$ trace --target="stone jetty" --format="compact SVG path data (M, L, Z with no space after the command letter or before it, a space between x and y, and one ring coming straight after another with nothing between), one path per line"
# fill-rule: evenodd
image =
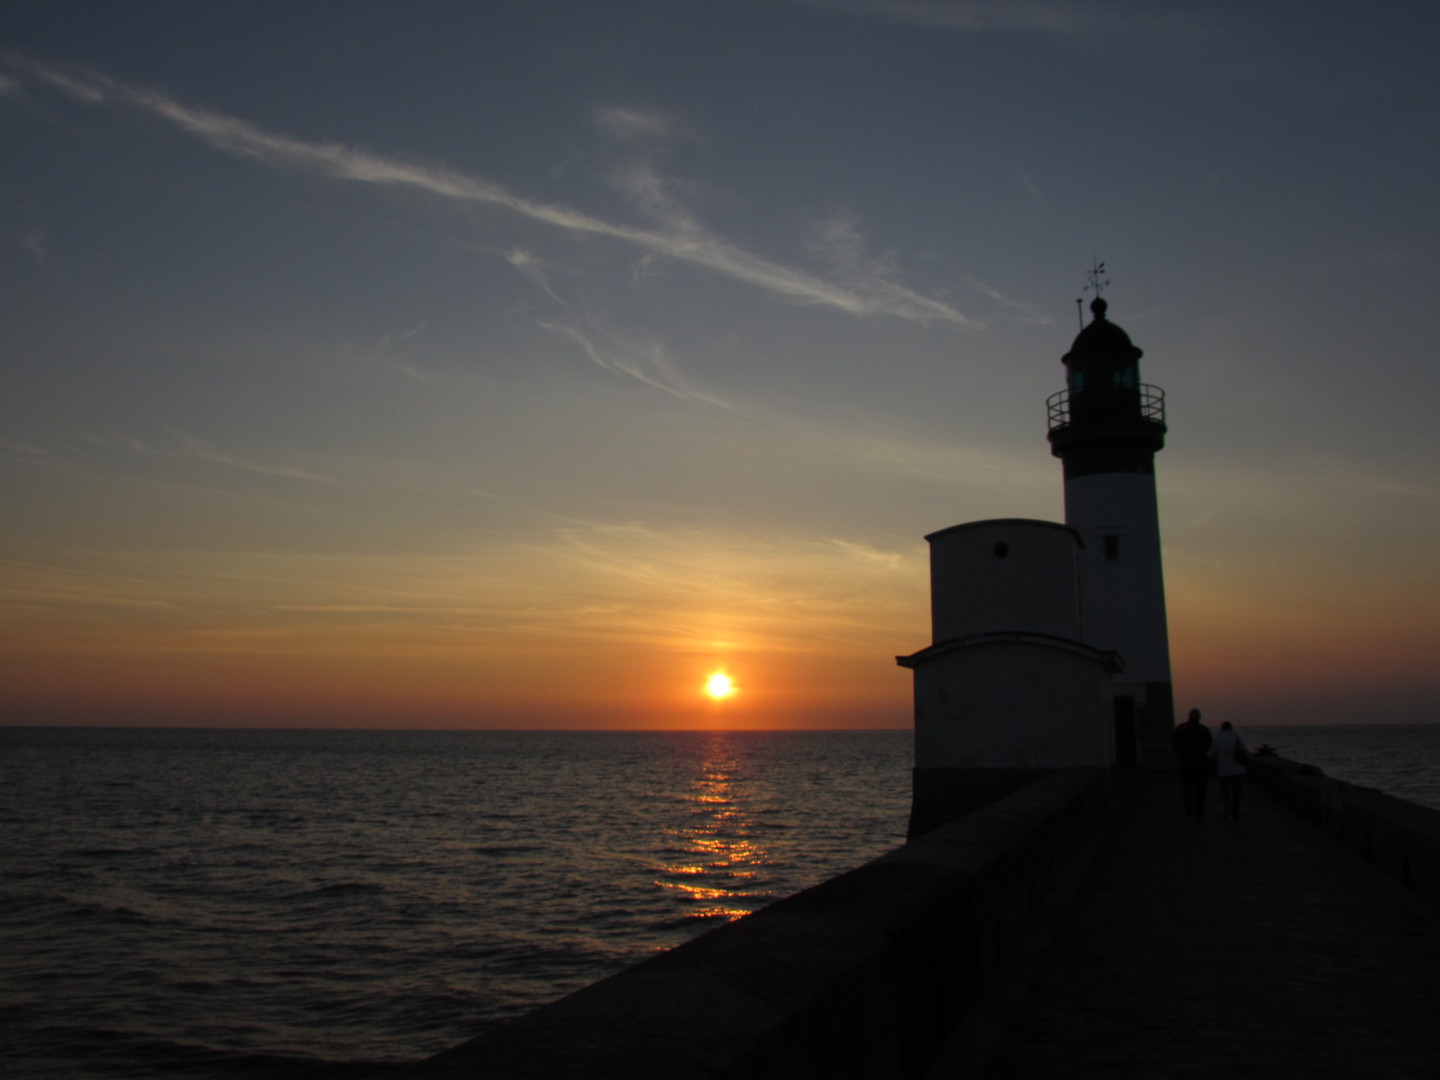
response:
M1204 820L1183 817L1177 780L1164 774L1140 777L1094 844L1082 876L1040 916L1006 972L996 979L929 1071L926 1080L960 1077L1019 1078L1226 1077L1304 1078L1381 1077L1392 1080L1440 1077L1440 908L1290 806L1250 785L1238 820L1221 820L1214 791ZM1360 802L1388 801L1403 816L1440 825L1440 814L1325 780L1311 771L1309 775L1334 810L1337 797Z
M1175 774L1075 769L1059 771L859 868L569 996L401 1073L433 1078L589 1077L745 1080L856 1077L977 1078L1374 1077L1434 1080L1440 1073L1440 813L1334 781L1291 761L1256 758L1239 820L1224 820L1214 791L1204 820L1184 817Z

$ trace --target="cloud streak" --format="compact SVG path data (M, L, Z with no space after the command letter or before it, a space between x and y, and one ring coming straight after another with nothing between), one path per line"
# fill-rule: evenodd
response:
M541 322L539 327L577 346L592 363L606 371L626 375L654 388L688 402L713 406L732 412L738 411L727 402L690 386L659 342L639 343L623 342L609 335L605 341L598 341L575 326L556 322Z
M655 110L630 109L618 107L607 107L596 110L593 117L595 125L612 137L624 143L635 144L666 140L673 137L679 130L671 118Z
M207 463L242 472L275 478L332 484L337 482L333 479L299 467L283 465L273 465L254 461L223 452L201 439L170 429L170 434L178 440L183 454Z
M66 71L8 52L0 54L0 61L86 105L115 105L137 109L164 121L216 150L277 168L321 176L332 180L412 189L447 200L494 207L545 226L575 234L610 239L661 256L696 265L793 302L818 306L857 316L885 315L916 322L971 326L973 320L952 307L881 279L868 289L858 284L848 288L761 257L693 227L653 230L612 223L568 207L540 202L512 193L497 183L441 166L406 162L336 142L310 141L264 129L250 121L181 103L159 92L134 87L95 72ZM630 115L630 127L642 126Z
M492 657L611 645L671 653L692 651L719 635L769 652L812 652L837 645L855 655L873 654L875 638L903 637L924 607L924 548L885 549L819 535L778 534L760 537L715 530L577 521L531 544L498 544L463 552L393 556L172 549L128 555L86 552L40 561L4 560L0 604L24 608L79 639L110 645L120 638L186 651L234 647L285 652L328 648L395 653L485 645Z
M874 256L869 254L855 216L841 213L811 224L809 246L814 253L829 265L834 276L857 290L864 290L877 299L889 313L920 323L943 321L952 308L942 302L917 294L900 283L898 262L893 255ZM967 319L971 325L980 325Z

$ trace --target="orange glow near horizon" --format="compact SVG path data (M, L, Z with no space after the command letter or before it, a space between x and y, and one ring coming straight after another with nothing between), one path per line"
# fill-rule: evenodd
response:
M911 676L892 659L927 644L928 579L920 553L722 536L612 536L603 530L584 537L584 561L563 546L502 560L489 590L456 559L287 560L265 556L175 556L163 565L136 561L133 579L108 564L83 577L35 564L12 563L0 593L17 616L0 629L0 724L276 727L757 730L782 729L907 728L912 722ZM1236 723L1339 722L1381 717L1412 723L1434 718L1432 578L1335 577L1312 565L1216 568L1180 556L1166 581L1177 706L1219 707Z
M741 683L733 667L699 666L678 647L653 653L599 645L555 645L550 652L490 649L426 649L397 640L391 650L345 649L343 641L286 652L271 648L191 648L172 638L147 649L125 640L76 650L0 640L0 723L150 726L633 729L901 728L910 722L909 674L887 662L884 639L850 653L786 654L777 649L747 649L735 658L746 674Z
M909 676L890 657L923 644L926 596L923 549L896 552L809 538L595 526L558 531L547 543L444 556L301 557L281 554L185 552L125 559L105 554L84 567L12 564L0 595L19 616L0 628L0 723L196 726L619 729L903 728L911 719Z

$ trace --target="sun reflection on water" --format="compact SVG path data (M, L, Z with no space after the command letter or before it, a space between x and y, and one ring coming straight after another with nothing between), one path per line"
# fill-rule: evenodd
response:
M689 806L686 824L672 831L677 858L661 866L656 884L693 908L687 912L690 918L733 920L747 914L773 898L765 888L767 877L762 871L771 863L768 850L758 841L752 796L734 743L725 733L716 732L707 742L704 756L688 791L682 795Z

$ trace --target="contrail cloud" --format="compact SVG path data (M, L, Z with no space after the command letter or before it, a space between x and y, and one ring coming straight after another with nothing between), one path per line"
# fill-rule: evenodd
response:
M826 307L856 316L888 316L919 323L974 327L975 321L947 304L888 282L876 282L874 289L854 283L848 288L758 256L705 232L665 232L614 224L568 207L539 202L514 194L497 183L441 166L410 163L335 142L314 142L267 130L246 120L181 103L164 94L128 85L96 72L61 69L11 53L0 52L0 59L18 75L45 84L86 105L112 105L137 109L160 119L219 151L275 167L343 181L410 188L444 199L488 205L559 230L611 239L653 254L693 264L792 301Z

